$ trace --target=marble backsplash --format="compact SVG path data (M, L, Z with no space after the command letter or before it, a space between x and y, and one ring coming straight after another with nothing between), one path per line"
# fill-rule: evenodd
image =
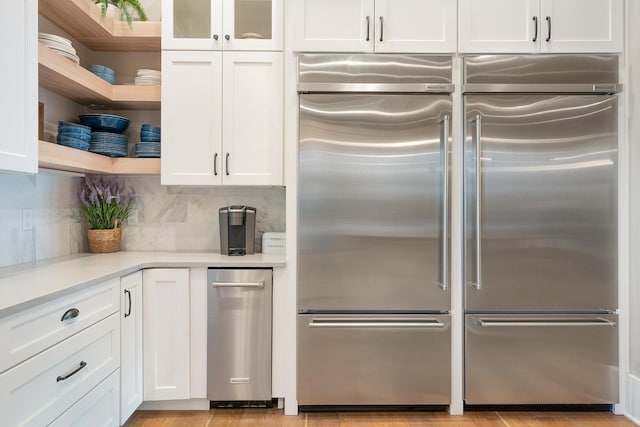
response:
M147 177L124 177L126 184L134 189L137 194L134 216L124 225L122 250L193 251L219 251L218 208L232 204L244 204L257 208L256 241L256 250L261 251L261 234L266 231L285 231L285 187L173 187L161 186L159 176ZM86 235L86 225L77 200L77 192L81 182L81 177L55 174L51 175L41 173L34 176L12 175L0 175L0 242L0 267L21 264L88 251ZM32 215L32 225L30 230L23 228L23 212Z

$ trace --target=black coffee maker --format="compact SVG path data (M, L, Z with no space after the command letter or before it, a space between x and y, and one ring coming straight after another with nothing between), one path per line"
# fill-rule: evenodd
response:
M254 254L255 227L256 215L256 209L252 207L241 205L234 205L224 207L219 209L220 243L221 253L227 255L237 255Z

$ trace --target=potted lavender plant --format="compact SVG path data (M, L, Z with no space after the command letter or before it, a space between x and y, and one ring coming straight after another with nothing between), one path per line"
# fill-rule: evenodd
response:
M96 175L86 175L79 193L79 198L81 202L81 208L88 221L88 233L89 251L102 253L119 251L123 221L130 215L135 194L132 189L126 190L124 184L116 176Z

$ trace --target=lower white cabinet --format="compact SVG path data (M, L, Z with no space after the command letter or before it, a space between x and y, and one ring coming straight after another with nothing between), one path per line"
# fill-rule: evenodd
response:
M190 358L189 269L185 268L167 269L144 269L143 274L143 296L144 378L144 400L149 401L190 399Z
M119 404L119 379L120 372L116 371L108 377L64 413L49 426L54 427L72 427L70 426L84 427L88 426L95 427L117 427L121 425L118 414Z
M120 360L120 319L116 313L23 362L0 375L0 413L2 417L1 423L8 426L25 425L41 426L49 424L108 376L118 369Z
M120 313L121 325L121 353L120 376L120 423L124 424L143 401L143 324L142 307L143 301L142 297L143 283L142 271L137 272L121 278L121 309Z

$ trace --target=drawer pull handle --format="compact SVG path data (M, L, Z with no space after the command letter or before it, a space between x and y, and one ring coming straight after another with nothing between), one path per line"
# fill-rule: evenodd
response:
M61 376L58 376L56 381L58 382L66 380L74 375L87 366L87 364L85 361L81 361L78 367L77 367L71 371Z
M80 312L77 308L73 308L69 309L63 314L61 318L61 322L78 317Z

